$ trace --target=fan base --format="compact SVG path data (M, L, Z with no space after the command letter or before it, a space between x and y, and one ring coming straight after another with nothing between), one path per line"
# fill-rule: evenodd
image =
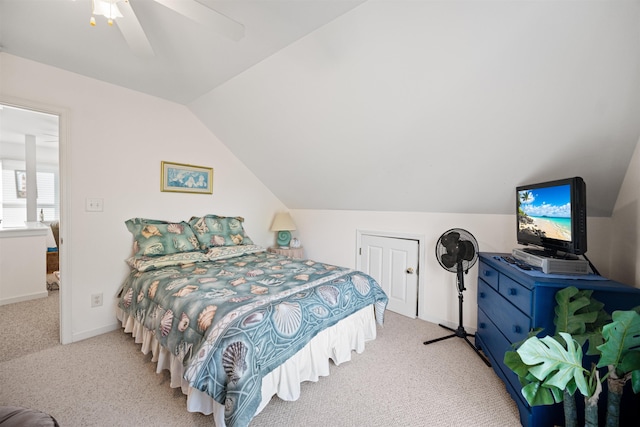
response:
M430 344L451 338L457 337L462 338L466 341L468 345L472 348L488 367L491 367L491 363L477 348L467 337L472 337L476 338L474 334L470 334L465 331L464 327L460 326L455 330L445 325L439 324L440 327L444 328L455 333L442 337L424 342L424 346Z

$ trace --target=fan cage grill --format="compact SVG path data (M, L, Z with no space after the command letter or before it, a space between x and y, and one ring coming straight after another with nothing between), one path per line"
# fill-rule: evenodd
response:
M437 259L440 265L446 270L452 272L457 272L459 262L464 272L467 272L477 262L478 256L478 243L474 236L467 230L460 228L453 228L444 232L437 241L435 250ZM473 251L472 255L469 255L468 251ZM463 249L460 247L461 243L465 248Z

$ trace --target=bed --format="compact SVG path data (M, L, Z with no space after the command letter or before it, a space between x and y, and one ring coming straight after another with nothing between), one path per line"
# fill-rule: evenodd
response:
M350 360L351 351L363 352L365 341L376 338L376 322L382 326L387 297L375 280L362 272L310 260L296 260L268 252L253 243L244 231L242 218L208 215L180 223L136 218L126 221L127 227L134 237L134 255L127 260L131 270L120 290L116 314L125 331L133 335L145 354L151 352L158 371L170 370L172 387L180 387L187 396L187 410L211 414L217 427L247 426L275 394L286 400L298 399L300 382L328 375L329 358L337 364Z

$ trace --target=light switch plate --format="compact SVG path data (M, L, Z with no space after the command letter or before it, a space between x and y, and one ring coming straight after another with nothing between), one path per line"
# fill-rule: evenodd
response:
M102 212L103 210L103 199L101 198L88 198L87 197L86 202L85 210L91 212Z

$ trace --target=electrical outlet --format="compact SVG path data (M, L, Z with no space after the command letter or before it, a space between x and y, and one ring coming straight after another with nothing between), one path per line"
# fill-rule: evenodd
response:
M97 307L102 306L103 302L103 294L101 293L97 293L99 294L92 294L91 299L91 307Z

